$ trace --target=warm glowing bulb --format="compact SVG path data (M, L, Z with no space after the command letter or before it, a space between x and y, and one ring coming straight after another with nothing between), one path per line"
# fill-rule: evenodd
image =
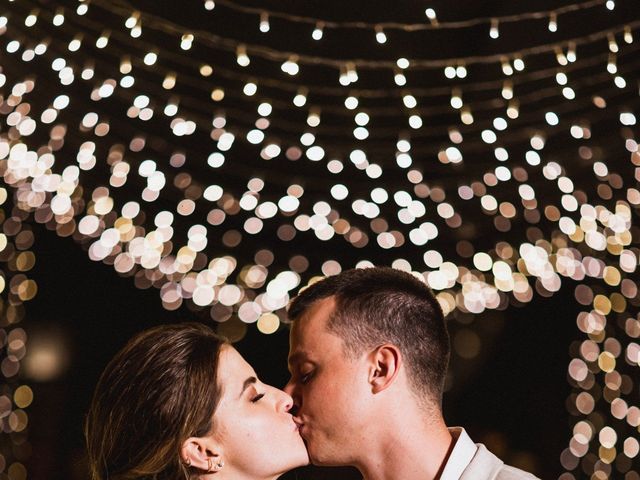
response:
M563 66L565 66L568 64L568 60L563 52L560 48L556 48L556 58L559 64Z
M382 28L383 27L378 26L375 28L376 34L376 41L381 44L383 44L387 42L387 37Z
M617 72L616 58L615 54L610 54L607 66L607 71L612 74L618 73Z
M299 67L297 63L297 56L293 55L290 58L281 65L281 70L286 73L290 75L296 75L299 71Z
M64 15L64 11L61 9L59 9L54 17L52 22L54 26L61 26L64 22L65 18Z
M194 35L190 33L189 33L182 35L181 42L181 46L180 44L181 49L185 50L189 50L192 46L192 44L194 40Z
M134 12L125 22L125 26L130 29L134 28L138 23L138 21L140 17L140 13L138 12Z
M559 85L566 85L568 81L568 79L567 75L563 72L558 72L556 75L556 80Z
M153 52L148 52L145 56L143 60L146 65L151 66L155 64L157 60L157 53Z
M293 101L294 105L298 107L301 107L305 105L307 100L307 92L305 89L301 89L294 98Z
M257 84L253 82L249 82L244 86L243 91L243 93L248 96L253 96L257 91Z
M557 16L555 12L552 12L550 16L548 26L548 30L551 32L556 32L558 27L557 26Z
M249 65L250 64L250 60L247 54L246 47L243 45L239 45L236 50L237 60L237 62L240 66L245 67Z
M450 102L451 106L455 109L459 109L463 106L463 102L461 97L461 93L459 89L453 89L452 94Z
M490 38L495 39L499 38L499 24L497 19L493 19L491 22L491 25L489 34Z
M510 81L506 81L503 85L502 92L502 97L507 100L509 100L513 98L513 86L511 82Z
M350 96L346 98L344 103L346 108L350 110L353 110L358 107L359 102L357 98L354 96Z
M525 67L525 64L522 58L518 57L514 59L513 64L514 68L518 71L523 71Z
M110 32L106 31L107 32L103 32L101 36L96 40L96 47L101 49L106 47L108 45Z
M269 32L270 28L269 20L268 15L267 13L262 13L260 19L260 23L259 28L260 32L265 33Z
M31 27L36 24L37 20L37 13L38 12L34 11L31 14L26 17L25 22L25 26L30 27Z
M318 22L315 27L315 28L312 33L312 38L317 41L321 40L323 37L323 33L324 25L322 22Z
M632 32L630 27L626 26L624 30L624 40L627 44L631 44L633 41L633 37Z
M404 70L405 69L409 67L410 63L408 59L406 58L399 58L396 63L398 67Z
M425 10L425 14L427 17L432 23L437 22L437 18L435 10L432 8L428 8Z

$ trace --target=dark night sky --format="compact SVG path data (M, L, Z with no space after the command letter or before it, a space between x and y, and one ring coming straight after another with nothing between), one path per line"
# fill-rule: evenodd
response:
M83 456L82 421L99 373L109 359L132 334L160 322L175 322L204 318L182 307L174 312L163 310L157 289L141 290L134 287L132 278L121 278L108 266L90 261L82 248L69 238L61 238L36 224L36 266L30 274L39 284L38 296L26 305L25 327L33 340L40 335L64 334L70 356L69 369L57 381L43 383L31 382L36 398L30 409L30 437L33 447L30 474L34 480L77 479L86 478ZM569 343L578 336L574 318L578 307L565 299L572 297L570 285L566 286L552 299L538 299L524 308L511 308L502 315L493 314L476 317L472 326L483 337L482 352L478 360L471 362L454 357L452 368L458 380L445 398L445 414L449 425L464 425L475 440L485 442L508 462L525 465L533 461L536 474L545 478L560 474L559 455L570 436L569 418L564 405L570 388L565 380ZM247 336L236 345L266 382L281 386L286 382L287 329L266 337L250 325ZM311 477L323 478L330 473L313 471ZM451 331L455 332L460 322L451 320ZM329 477L337 478L332 470Z

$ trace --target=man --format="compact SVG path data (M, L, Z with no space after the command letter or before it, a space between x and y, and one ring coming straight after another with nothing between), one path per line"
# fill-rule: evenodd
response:
M441 307L428 287L410 274L389 268L349 270L311 285L292 301L288 313L292 326L290 340L289 366L292 377L285 389L294 399L296 419L314 465L355 466L366 480L454 480L504 480L535 479L530 474L506 465L482 445L473 443L463 428L447 428L442 415L441 402L449 355L449 339Z

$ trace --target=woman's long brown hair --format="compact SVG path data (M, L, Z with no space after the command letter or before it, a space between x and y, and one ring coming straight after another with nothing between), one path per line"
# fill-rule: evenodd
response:
M159 480L176 480L189 475L180 460L180 451L183 441L192 436L204 436L212 430L212 418L219 396L216 375L219 353L224 341L205 325L196 323L156 326L135 336L107 365L97 385L85 424L85 435L92 480L122 480L151 478Z

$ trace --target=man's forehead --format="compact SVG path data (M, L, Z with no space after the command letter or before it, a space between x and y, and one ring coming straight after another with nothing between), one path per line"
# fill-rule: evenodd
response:
M326 325L335 307L335 301L333 297L329 297L324 299L319 300L313 304L293 323L290 333L290 347L289 362L290 364L300 360L314 351L318 343L322 341L323 337L329 334L326 328Z
M312 339L319 334L326 331L326 326L335 308L336 303L334 297L328 297L315 302L308 308L304 312L298 319L293 322L290 334L291 343L304 343Z

